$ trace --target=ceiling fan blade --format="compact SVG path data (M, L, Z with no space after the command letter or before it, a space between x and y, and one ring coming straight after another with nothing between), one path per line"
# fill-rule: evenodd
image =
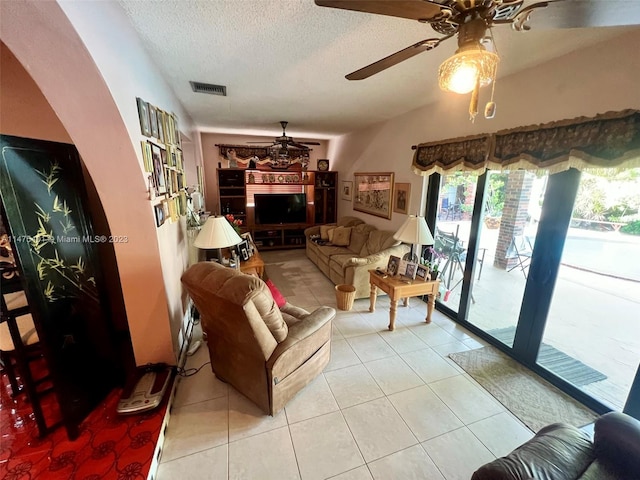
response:
M595 1L591 0L549 0L545 2L534 3L522 9L516 17L514 26L517 30L563 28L575 28L640 25L640 2L624 0ZM524 26L518 29L518 23Z
M437 16L440 12L440 5L434 1L428 0L315 0L316 5L320 6L384 15L417 20L426 20Z
M250 141L245 143L249 144L272 144L275 142L271 141Z
M422 52L434 49L444 40L451 37L451 35L438 39L427 39L410 46L369 65L351 73L345 76L349 80L361 80L369 77L412 57Z
M296 142L302 145L316 145L318 146L322 144L318 142L317 142Z

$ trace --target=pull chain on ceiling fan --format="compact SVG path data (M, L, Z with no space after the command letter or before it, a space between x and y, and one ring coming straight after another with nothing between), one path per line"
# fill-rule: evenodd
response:
M462 94L472 92L470 112L473 121L477 112L477 101L480 88L495 82L498 59L491 26L507 24L517 31L529 30L532 12L537 12L534 16L536 26L560 28L598 27L620 25L634 25L640 23L640 1L610 0L606 2L589 0L550 0L533 3L523 0L314 0L318 6L412 19L429 25L445 37L425 39L347 75L347 80L361 80L369 77L425 51L432 50L454 35L458 35L458 48L454 55L441 64L438 74L439 85L442 90ZM485 110L485 118L493 118L495 111L492 88L491 100ZM490 32L491 52L485 47L487 28Z

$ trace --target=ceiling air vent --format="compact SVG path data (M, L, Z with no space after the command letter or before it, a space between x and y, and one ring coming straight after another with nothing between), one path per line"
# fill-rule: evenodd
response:
M193 91L197 93L202 93L209 94L213 95L226 96L226 86L205 83L190 81L191 86Z

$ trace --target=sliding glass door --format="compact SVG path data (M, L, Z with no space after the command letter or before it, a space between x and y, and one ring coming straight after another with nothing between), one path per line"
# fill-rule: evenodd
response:
M442 287L438 308L589 406L599 411L628 408L640 402L640 325L637 319L640 299L640 169L628 169L621 180L606 185L591 174L571 169L552 175L515 171L488 172L480 176L461 172L430 180L427 209L428 221L434 232L433 262L440 263ZM600 171L594 176L611 180L616 175Z
M537 357L538 364L614 409L622 409L629 394L640 360L640 235L625 233L634 223L640 204L640 169L621 172L606 170L582 173L570 227L566 237L557 281L544 331L541 347Z

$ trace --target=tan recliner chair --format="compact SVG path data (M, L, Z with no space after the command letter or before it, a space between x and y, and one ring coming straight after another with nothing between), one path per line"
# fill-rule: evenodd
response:
M201 262L192 266L183 274L181 279L200 314L203 330L206 334L213 373L221 380L231 384L268 414L273 415L283 408L292 397L319 374L329 361L332 330L332 320L335 316L335 310L330 307L321 307L311 313L287 303L282 309L278 308L267 285L260 279L220 265L214 262Z

